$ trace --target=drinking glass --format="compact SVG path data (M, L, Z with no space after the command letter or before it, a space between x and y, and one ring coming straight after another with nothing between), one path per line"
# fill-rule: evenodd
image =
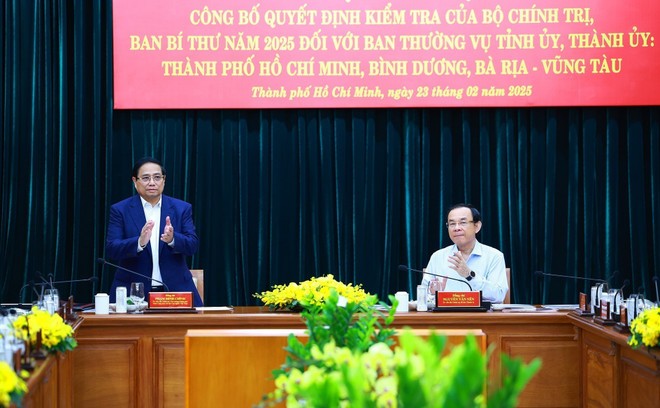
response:
M135 306L135 310L134 313L142 313L140 306L145 297L144 288L144 284L141 282L132 282L130 289L130 297L132 301Z
M429 283L427 297L427 307L435 307L437 299L436 292L443 291L446 285L446 280L444 279L441 280L434 277Z
M53 288L49 288L44 291L43 303L46 309L51 315L57 312L59 308L59 294L57 289Z

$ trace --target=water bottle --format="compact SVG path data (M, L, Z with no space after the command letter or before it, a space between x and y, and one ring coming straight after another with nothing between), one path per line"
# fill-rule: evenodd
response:
M418 285L417 288L417 311L428 311L427 298L427 294L428 288L424 285Z
M124 287L120 286L116 288L116 299L115 312L118 313L127 313L127 291L126 287Z

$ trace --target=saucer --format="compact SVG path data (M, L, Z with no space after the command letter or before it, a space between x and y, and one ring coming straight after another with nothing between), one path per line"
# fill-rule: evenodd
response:
M131 313L136 311L136 305L131 304L127 304L127 313ZM139 305L139 310L141 311L145 310L148 306L148 302L144 301ZM116 313L116 303L112 303L108 306L110 306L110 310L111 312Z

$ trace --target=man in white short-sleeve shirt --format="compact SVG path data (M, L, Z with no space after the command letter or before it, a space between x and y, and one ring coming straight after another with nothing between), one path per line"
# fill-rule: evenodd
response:
M444 275L461 281L450 280L425 273L421 284L429 288L429 299L435 299L435 291L469 291L469 286L462 282L467 282L476 291L482 291L483 299L494 303L502 303L509 288L506 277L504 256L499 250L483 244L476 239L476 234L480 231L482 226L480 213L474 206L467 204L459 204L454 206L449 210L446 224L449 236L454 244L439 250L432 254L425 271L433 274Z

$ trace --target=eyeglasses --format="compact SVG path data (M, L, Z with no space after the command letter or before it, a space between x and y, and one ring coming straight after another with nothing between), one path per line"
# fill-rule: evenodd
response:
M459 221L461 222L456 222L446 223L447 228L452 229L456 228L457 227L465 228L470 223L474 223L474 221Z
M160 174L157 174L153 175L145 175L137 178L144 184L148 184L152 179L155 183L160 183L164 178L164 176Z

